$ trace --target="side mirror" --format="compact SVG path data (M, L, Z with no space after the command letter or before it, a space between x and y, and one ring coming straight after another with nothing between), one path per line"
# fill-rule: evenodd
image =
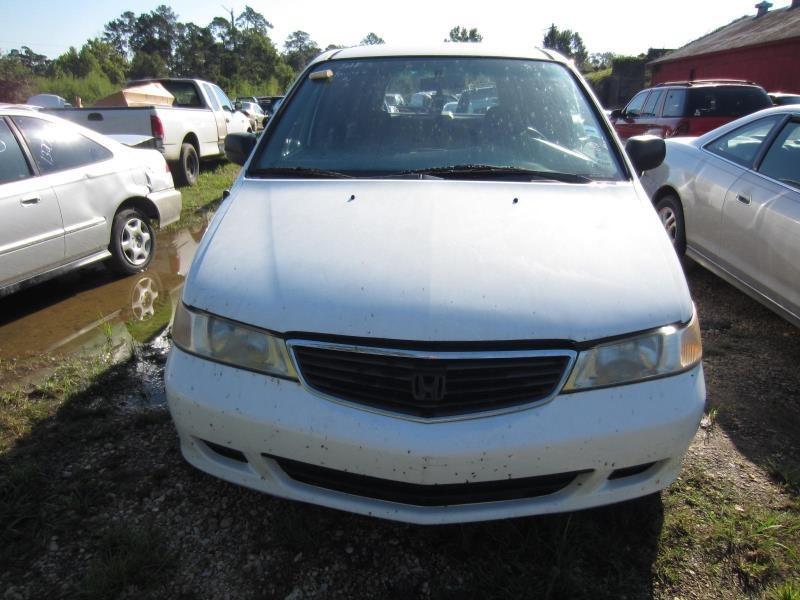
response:
M622 109L616 109L611 111L610 116L611 119L619 119L622 115Z
M631 161L636 172L641 173L655 168L662 164L666 155L666 144L662 138L652 135L643 135L629 138L626 143L625 149Z
M240 101L235 101L234 104L234 109L240 111L242 108L242 102Z
M257 136L253 133L233 133L227 135L225 139L225 154L229 161L239 165L244 165L251 153L257 141Z

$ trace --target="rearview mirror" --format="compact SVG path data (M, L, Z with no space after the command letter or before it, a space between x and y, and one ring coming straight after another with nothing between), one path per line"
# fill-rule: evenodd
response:
M666 153L666 145L662 138L652 135L630 137L626 142L625 149L631 161L636 172L640 174L645 171L653 169L661 165L664 160Z
M239 165L244 165L251 153L257 141L257 136L253 133L233 133L227 135L225 139L225 154L229 161Z

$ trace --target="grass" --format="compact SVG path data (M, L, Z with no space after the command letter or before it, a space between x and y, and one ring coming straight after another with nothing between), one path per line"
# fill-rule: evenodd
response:
M62 364L46 379L28 390L24 390L18 387L10 390L0 391L0 453L5 452L16 440L30 433L33 428L44 420L52 416L65 402L69 397L92 382L107 366L107 355L102 351L99 355L77 358Z
M222 199L223 192L230 187L239 171L240 166L232 163L222 162L205 164L195 186L181 188L182 198L182 211L180 220L167 228L170 229L178 229L191 225L198 220L203 213L216 207Z
M686 576L687 565L691 565L698 579L708 581L712 589L726 589L733 580L739 594L748 595L763 593L772 586L780 586L800 575L800 511L791 506L768 506L751 497L741 495L729 481L713 476L706 465L686 465L682 475L664 496L664 525L661 532L655 570L661 584L667 589L677 586Z
M116 597L130 588L134 588L140 593L145 590L156 588L167 581L176 564L175 554L169 550L166 537L158 528L147 526L133 526L126 524L117 524L108 529L101 537L97 554L90 564L82 586L82 596L90 600Z

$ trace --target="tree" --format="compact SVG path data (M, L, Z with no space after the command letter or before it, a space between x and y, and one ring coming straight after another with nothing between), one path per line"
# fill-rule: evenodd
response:
M153 12L140 14L136 19L130 39L130 47L135 53L156 54L161 58L164 64L169 65L172 59L172 55L177 38L177 15L167 5L160 5Z
M220 59L221 49L209 27L200 27L192 23L178 25L178 37L175 48L173 62L173 75L184 77L201 77L213 80L218 80L220 73Z
M133 33L136 20L135 14L130 11L126 11L118 18L107 23L104 28L104 32L102 37L103 41L112 45L121 54L129 58L131 53L130 40Z
M464 27L455 26L450 30L448 39L443 40L446 42L481 42L483 38L476 28L468 30Z
M126 79L126 72L129 66L126 56L122 54L112 45L98 38L94 38L87 41L81 50L80 54L86 53L94 58L97 65L110 82L116 84L121 84Z
M551 25L543 39L543 43L544 47L556 50L568 58L572 59L579 69L583 68L588 56L586 49L579 34L568 29L561 30L554 24Z
M51 61L44 55L39 54L33 51L28 46L22 46L19 50L13 49L9 52L8 56L19 60L22 66L36 75L41 75L45 74Z
M602 70L611 67L613 59L616 55L612 52L605 52L601 53L591 53L588 57L588 65L593 70Z
M373 32L370 32L366 37L362 39L359 45L376 45L385 44L385 40Z
M273 28L273 26L264 16L253 9L249 6L245 6L244 10L236 19L235 24L244 31L254 31L264 36L267 36L267 30Z
M284 45L285 52L284 57L287 63L292 67L294 71L300 71L307 65L309 61L321 52L317 44L312 40L307 32L299 30L290 34Z
M19 52L15 54L0 55L0 102L23 103L31 94L31 81L33 77L32 71L24 65Z
M160 54L140 51L135 54L130 66L129 77L132 79L155 78L159 78L168 76L169 70L167 65Z

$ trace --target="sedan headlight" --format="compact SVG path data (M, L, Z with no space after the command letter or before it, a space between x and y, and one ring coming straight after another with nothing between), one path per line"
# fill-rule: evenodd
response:
M189 310L180 302L173 322L172 335L176 345L187 352L215 361L237 367L283 378L297 379L297 375L290 357L284 340L261 330L216 316Z
M702 357L702 352L699 323L695 312L689 324L678 326L665 326L653 332L602 344L580 352L570 376L562 391L567 392L632 383L686 371L699 363Z

